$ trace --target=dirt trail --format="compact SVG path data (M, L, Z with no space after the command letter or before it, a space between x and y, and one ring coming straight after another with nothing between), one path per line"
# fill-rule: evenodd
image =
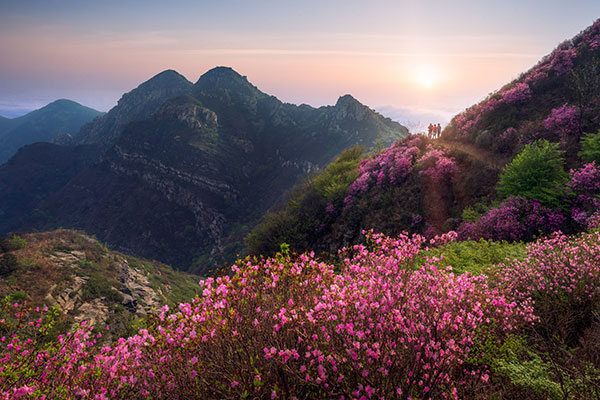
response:
M446 203L443 197L442 188L443 185L428 177L426 181L424 203L424 213L427 221L435 228L441 231L443 231L442 227L449 216L449 211Z
M440 137L439 143L449 149L455 149L470 155L481 162L489 168L497 171L501 171L508 161L508 160L498 154L488 150L482 149L471 144L455 141L451 141L441 138Z

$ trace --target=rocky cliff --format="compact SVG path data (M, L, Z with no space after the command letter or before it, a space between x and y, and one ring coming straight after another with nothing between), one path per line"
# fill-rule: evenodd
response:
M102 243L80 232L69 230L20 235L12 235L0 240L0 298L7 296L18 302L26 301L33 307L57 307L62 325L69 326L82 320L102 328L110 324L109 336L126 334L149 313L161 308L165 304L174 304L199 292L198 277L174 271L162 264L135 258L108 250Z

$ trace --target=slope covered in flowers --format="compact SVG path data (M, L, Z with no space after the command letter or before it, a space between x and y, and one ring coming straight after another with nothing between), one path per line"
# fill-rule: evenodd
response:
M551 389L557 376L550 374L527 384L511 376L512 369L527 366L533 356L545 366L549 361L526 352L558 339L577 345L585 330L591 327L600 302L600 232L570 238L561 234L530 244L523 259L510 261L481 275L455 274L442 258L433 256L428 246L444 246L457 235L453 233L427 241L420 235L392 238L367 232L368 243L341 250L339 266L322 263L309 254L294 256L284 252L271 259L239 261L232 269L233 274L203 281L203 295L171 311L165 306L138 334L104 347L97 346L103 331L83 324L75 331L51 340L47 335L50 318L19 304L3 303L0 324L0 397L6 399L106 399L275 398L387 399L492 398L492 393L509 395L519 393L520 398L548 398L548 391L538 393L529 387L544 378ZM571 382L561 390L572 390L600 376L597 363L589 361L586 377ZM575 319L569 317L574 310L581 310Z
M507 154L516 154L522 145L542 138L555 142L561 142L566 150L571 151L570 155L574 155L582 132L596 132L600 127L597 117L600 106L600 19L572 39L564 42L532 68L510 83L491 94L487 98L454 117L442 135L447 140L469 141L480 147Z

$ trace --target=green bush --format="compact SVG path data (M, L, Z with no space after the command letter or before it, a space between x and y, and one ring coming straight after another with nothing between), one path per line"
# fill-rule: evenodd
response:
M27 241L23 238L17 235L13 234L10 240L10 243L13 249L16 250L20 249L26 246L27 245Z
M106 277L99 273L97 274L92 274L82 288L82 300L87 301L103 297L111 303L119 303L123 301L123 295L118 291L111 287L120 285L115 281L107 279Z
M546 206L557 206L563 191L563 186L568 178L567 174L564 169L564 156L557 143L550 143L545 140L540 140L532 144L527 145L505 168L501 174L497 188L498 193L503 199L512 196L521 196L531 199L536 199Z
M590 163L594 161L600 164L600 131L597 133L585 133L581 140L581 144L582 150L578 154L581 159L586 163Z
M521 259L525 258L525 253L526 245L520 242L511 243L480 239L479 241L469 241L451 242L440 248L431 249L427 255L439 257L443 257L440 263L440 267L452 266L454 273L461 274L467 272L473 274L486 274L492 271L493 267L508 260Z

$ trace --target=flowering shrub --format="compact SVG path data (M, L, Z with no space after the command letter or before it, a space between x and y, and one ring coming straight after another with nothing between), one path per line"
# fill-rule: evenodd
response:
M491 209L476 222L464 222L459 228L459 239L464 240L469 239L473 240L486 239L484 240L509 241L530 240L538 235L551 233L560 229L566 218L559 211L542 206L538 200L529 200L523 197L511 196L497 207Z
M414 160L419 151L417 147L407 145L401 142L397 142L374 158L368 158L362 161L359 168L359 176L350 186L349 191L350 195L355 195L361 192L366 192L371 187L375 185L392 184L392 185L400 183L407 176L412 172Z
M571 218L581 227L586 229L593 218L600 208L600 167L594 162L586 164L581 168L576 170L570 169L570 179L567 185L568 190L566 194L570 197L571 209Z
M567 137L576 133L578 129L578 121L579 115L578 108L565 103L561 107L553 109L548 117L542 123L544 128L559 135L559 139L563 140Z
M508 90L503 93L503 98L504 102L508 104L517 102L521 102L526 101L530 99L532 95L532 91L527 83L517 83L515 86Z
M534 312L540 319L537 325L540 331L549 337L557 332L563 339L572 343L583 329L591 323L592 314L600 301L600 231L575 237L569 237L559 232L550 237L528 245L526 258L500 267L503 277L501 285L512 291L519 299L527 299L531 298L535 301Z
M429 145L424 155L417 160L421 168L420 174L427 176L436 182L440 182L457 171L457 167L453 158L447 156L443 150L439 149L434 149L432 145Z
M0 375L0 394L5 399L18 397L95 399L134 398L333 398L356 399L405 397L430 398L457 398L457 386L466 381L483 383L489 378L484 367L467 363L479 331L500 341L519 327L530 325L534 319L528 299L517 304L504 289L491 289L485 276L457 275L434 267L434 260L427 261L417 270L415 261L424 243L424 237L403 235L396 239L369 234L369 247L358 245L342 251L343 261L340 273L334 275L334 267L317 261L308 254L293 258L287 254L259 262L241 262L233 267L235 275L205 280L203 296L183 305L173 314L165 307L148 330L100 350L93 345L92 329L84 326L75 333L62 337L56 348L29 353L18 359L12 356L22 350L8 349L1 356L4 361ZM29 374L7 374L22 365L25 358ZM442 243L456 236L452 233L432 241Z

